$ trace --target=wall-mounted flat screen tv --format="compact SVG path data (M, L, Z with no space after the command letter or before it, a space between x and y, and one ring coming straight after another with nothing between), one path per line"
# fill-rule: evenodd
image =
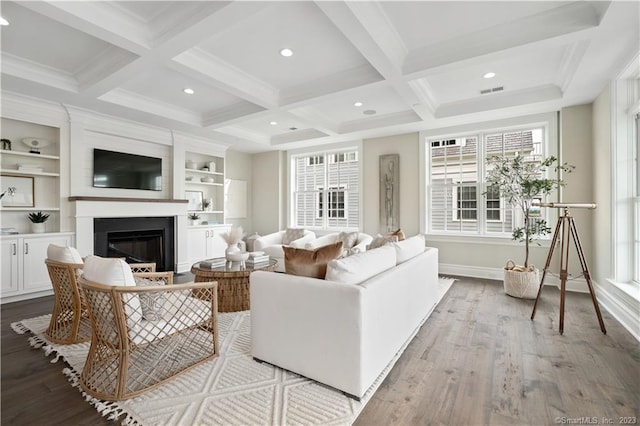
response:
M103 188L115 188L149 190L158 191L162 190L162 159L158 158L105 150L95 148L93 152L93 186Z

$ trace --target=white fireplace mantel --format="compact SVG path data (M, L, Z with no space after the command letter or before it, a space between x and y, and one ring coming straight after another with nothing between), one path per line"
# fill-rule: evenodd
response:
M81 255L94 254L94 218L135 217L164 217L173 216L175 220L174 228L175 232L174 238L175 248L174 259L176 272L183 272L188 271L190 267L187 249L187 201L171 199L143 199L104 197L68 197L72 205L72 210L75 217L76 245Z

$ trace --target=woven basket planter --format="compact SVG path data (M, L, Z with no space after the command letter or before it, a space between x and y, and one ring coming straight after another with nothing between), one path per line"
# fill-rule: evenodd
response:
M536 299L540 285L539 276L539 270L532 266L531 265L530 270L524 270L524 267L518 266L511 260L509 260L504 269L504 289L507 294L514 297L528 299Z

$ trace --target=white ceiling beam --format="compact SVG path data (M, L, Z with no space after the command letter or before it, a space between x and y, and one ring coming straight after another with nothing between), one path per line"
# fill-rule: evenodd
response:
M426 70L510 49L594 28L599 25L600 18L596 10L587 2L575 2L537 14L444 41L411 51L407 56L402 72L405 77L415 78Z
M146 53L150 47L150 33L134 19L121 13L116 9L110 6L108 2L97 2L75 1L61 2L28 1L19 3L20 5L106 42L139 55Z
M427 109L421 106L418 96L406 82L402 75L402 66L408 53L407 49L398 33L385 13L380 4L372 2L328 2L318 1L317 5L364 57L390 84L403 100L409 108L413 109L421 119L431 118Z

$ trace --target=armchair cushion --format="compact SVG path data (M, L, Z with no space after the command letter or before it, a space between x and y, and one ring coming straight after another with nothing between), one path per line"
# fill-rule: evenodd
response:
M324 279L326 274L327 264L330 261L339 257L342 253L343 244L341 240L336 243L320 247L314 250L309 250L285 246L283 246L285 263L285 272L288 274Z
M85 258L84 275L87 280L106 285L119 286L131 286L135 287L135 280L130 267L124 260L117 258L104 258L92 255ZM142 310L139 298L136 294L126 294L125 301L125 313L128 320L135 324L139 322L142 318Z
M82 264L83 260L76 248L72 247L64 246L58 246L53 244L49 244L47 248L47 258L57 262L78 264Z

